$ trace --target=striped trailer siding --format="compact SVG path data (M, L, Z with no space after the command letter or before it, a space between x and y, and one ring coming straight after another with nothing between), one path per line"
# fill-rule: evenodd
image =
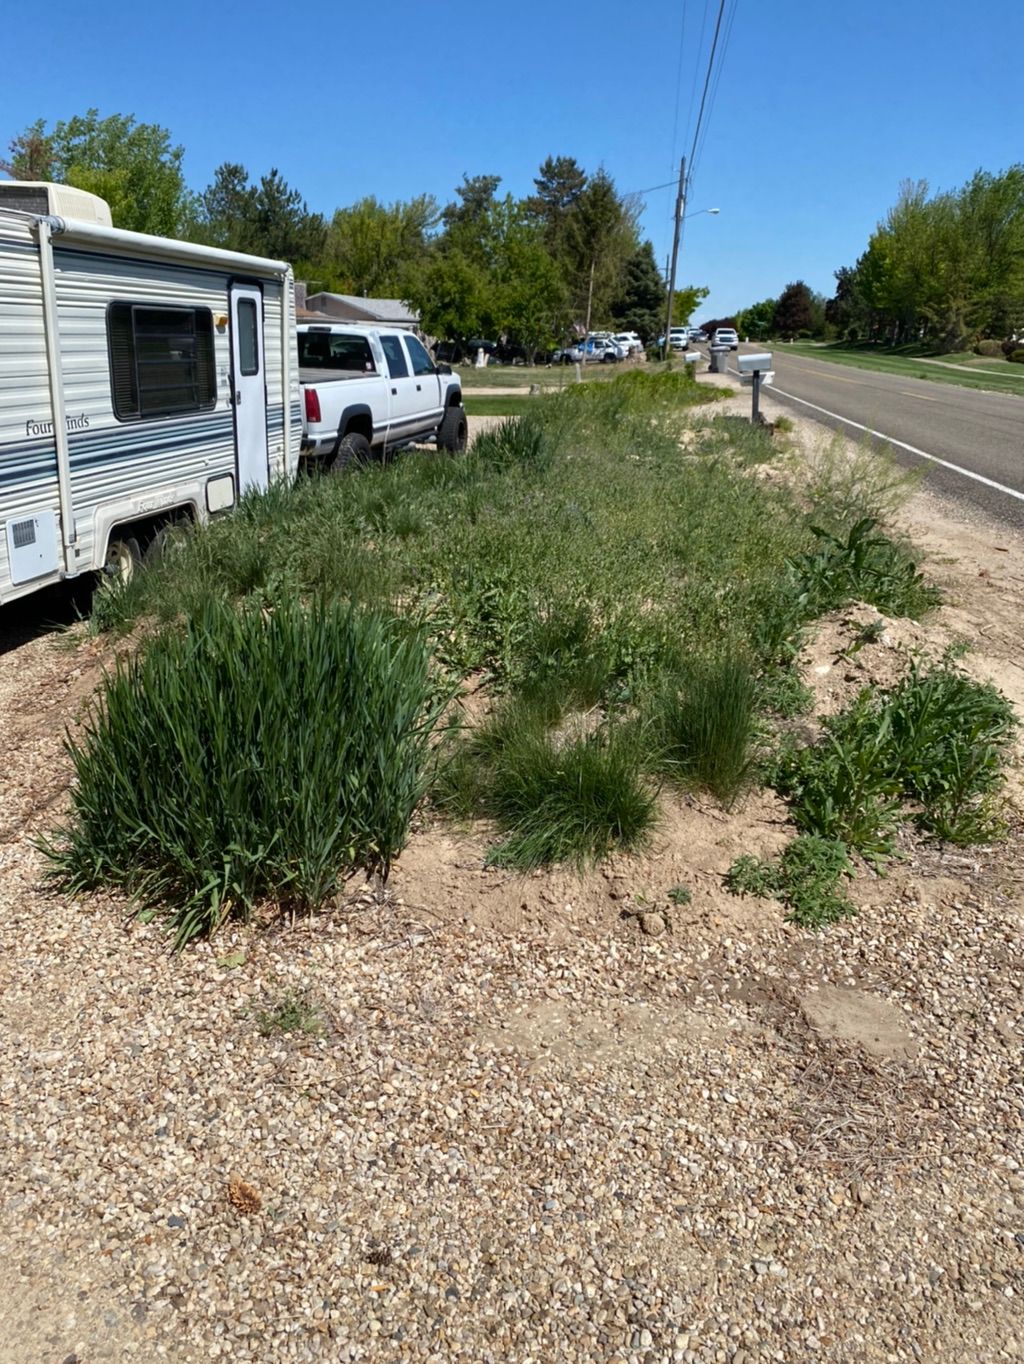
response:
M59 512L56 453L50 430L50 396L42 305L42 288L38 248L27 221L0 216L0 523L20 520L43 511ZM9 595L10 568L5 527L0 524L0 602ZM39 435L32 434L40 419L44 423Z
M53 240L53 282L67 443L66 467L71 506L68 575L101 568L112 526L150 520L175 508L190 508L196 516L205 517L207 482L237 475L229 329L229 291L233 281L258 284L262 292L269 477L273 480L295 476L301 437L300 393L295 355L295 292L290 272L277 264L121 232L57 223ZM27 593L65 574L64 569L27 583L12 583L7 553L6 522L47 511L61 514L57 444L54 439L40 244L29 216L0 210L0 602ZM112 303L209 309L214 319L215 402L201 411L124 421L115 416L108 345L108 309ZM288 393L284 393L284 360L288 358Z

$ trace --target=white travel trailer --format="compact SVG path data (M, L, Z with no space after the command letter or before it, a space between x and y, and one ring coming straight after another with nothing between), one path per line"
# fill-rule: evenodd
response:
M296 474L301 434L292 273L284 263L111 228L104 201L67 187L2 181L0 188L0 604L65 578L100 569L126 573L164 524L183 518L203 518L232 507L241 493Z

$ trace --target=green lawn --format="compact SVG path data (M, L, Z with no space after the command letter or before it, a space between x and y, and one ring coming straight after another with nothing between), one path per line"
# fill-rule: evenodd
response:
M519 415L536 405L537 397L518 392L511 392L506 395L490 395L476 396L471 393L465 395L463 405L468 416L508 416Z
M494 366L480 369L470 366L458 366L455 371L460 378L464 389L484 388L527 388L535 383L545 392L558 391L576 382L576 365L528 366ZM624 373L639 368L652 372L662 372L666 367L663 363L627 364L612 364L590 363L583 368L583 382L606 382ZM679 371L683 366L678 361L673 367Z
M1024 367L991 361L971 367L977 371L973 373L953 366L965 362L961 356L923 357L838 344L823 345L805 342L787 343L775 343L779 354L791 354L870 370L982 390L1024 395ZM972 355L968 359L980 359Z

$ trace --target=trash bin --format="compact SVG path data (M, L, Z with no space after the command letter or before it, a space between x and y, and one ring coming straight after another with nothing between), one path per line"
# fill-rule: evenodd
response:
M723 345L712 345L710 348L710 372L719 373L726 373L727 361L730 347Z

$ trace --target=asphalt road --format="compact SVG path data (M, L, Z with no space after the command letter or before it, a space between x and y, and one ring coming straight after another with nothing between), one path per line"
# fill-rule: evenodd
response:
M1024 529L1024 398L870 371L786 354L785 345L772 346L775 384L765 392L799 413L811 416L854 437L865 438L864 427L888 443L902 464L925 467L928 485L977 506L1020 529ZM765 349L752 345L742 345L741 353ZM730 373L736 370L735 352L729 362Z

